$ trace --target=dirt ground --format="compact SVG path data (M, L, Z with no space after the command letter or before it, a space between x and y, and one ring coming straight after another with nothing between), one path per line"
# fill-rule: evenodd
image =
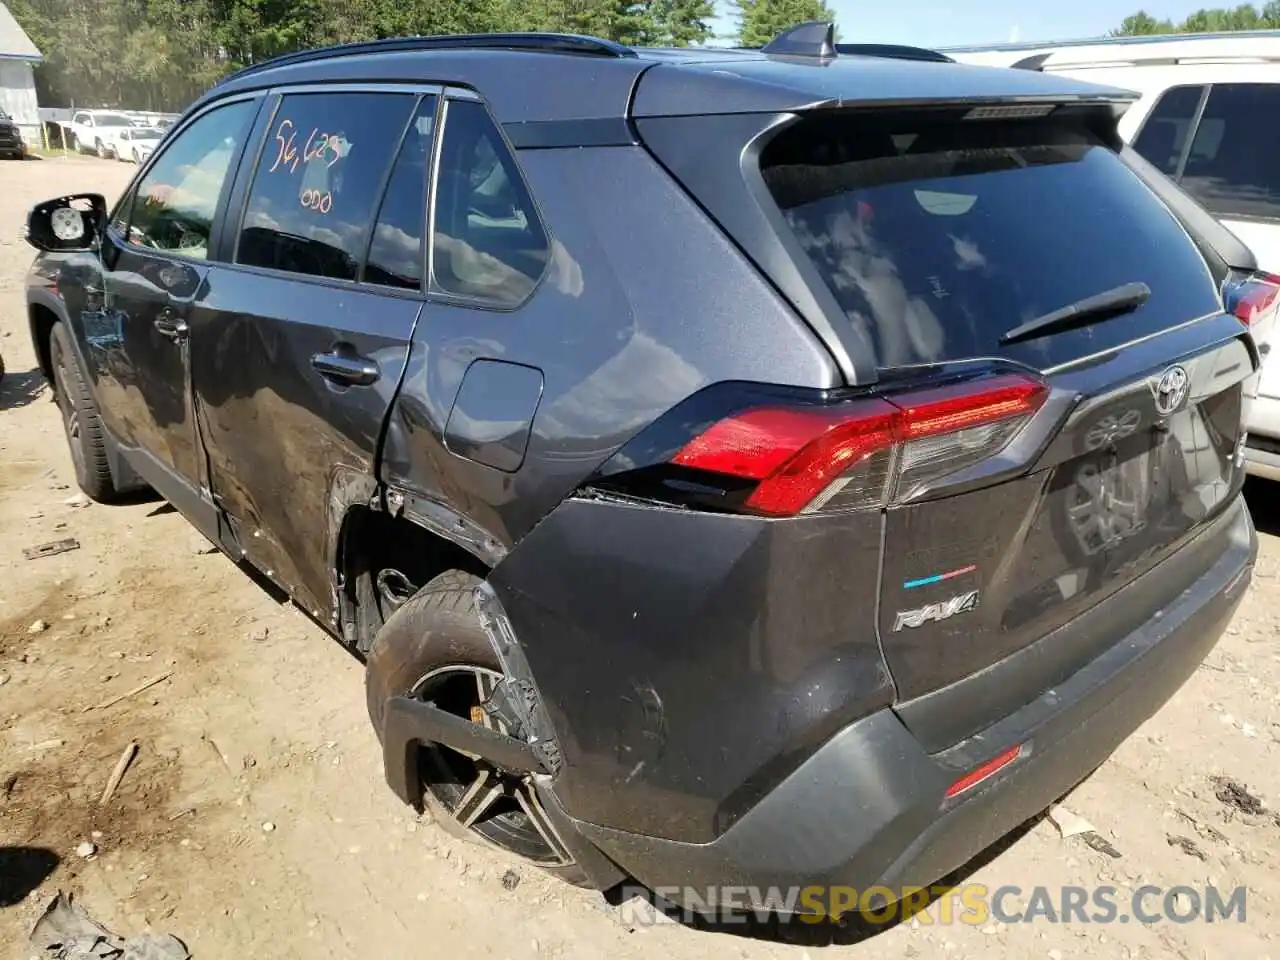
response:
M70 891L98 920L120 933L173 932L200 958L397 957L428 955L505 958L666 956L671 958L966 957L997 951L1010 958L1081 957L1280 958L1280 751L1280 538L1280 487L1261 484L1248 490L1263 538L1255 586L1224 640L1181 693L1066 802L1093 825L1118 858L1041 820L967 870L967 879L993 887L1113 884L1123 893L1142 885L1247 888L1246 922L1129 924L945 924L940 903L923 917L874 934L801 928L708 931L674 923L642 926L598 895L567 887L501 856L455 840L399 805L382 781L376 742L364 713L361 667L298 611L276 602L202 541L178 514L158 500L116 507L79 505L57 412L40 380L27 336L22 283L33 253L19 238L25 210L36 200L81 189L117 195L133 172L131 166L87 157L0 164L0 349L9 371L0 387L0 946L0 956L26 957L29 929L58 889ZM138 754L109 804L98 802L117 759L132 739ZM54 557L24 560L22 547L74 537L80 548ZM1246 797L1225 794L1217 777L1230 777L1267 805L1260 811ZM109 706L110 701L161 675L155 685ZM89 860L76 855L85 841L98 849Z

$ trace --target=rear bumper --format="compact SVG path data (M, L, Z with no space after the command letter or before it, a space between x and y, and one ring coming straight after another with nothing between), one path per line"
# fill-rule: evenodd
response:
M1056 800L1086 776L1180 688L1219 639L1249 583L1258 543L1248 512L1239 498L1231 509L1228 549L1162 615L1141 625L1061 683L969 739L941 753L929 754L891 709L882 709L840 730L718 838L706 843L679 842L573 821L578 831L637 880L675 900L696 893L695 907L714 906L716 887L886 887L900 897L903 890L933 884ZM973 767L1018 745L1026 745L1022 757L985 782L948 802L947 788Z

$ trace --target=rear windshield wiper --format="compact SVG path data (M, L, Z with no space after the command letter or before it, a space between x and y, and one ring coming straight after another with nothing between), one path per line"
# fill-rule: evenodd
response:
M1119 286L1085 298L1025 322L1005 332L1000 338L1000 344L1008 344L1091 323L1128 313L1144 303L1151 296L1151 290L1145 283L1134 282Z

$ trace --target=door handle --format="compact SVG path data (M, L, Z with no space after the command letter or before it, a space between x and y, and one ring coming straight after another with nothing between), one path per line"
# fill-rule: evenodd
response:
M327 353L313 355L311 362L314 369L323 377L333 383L345 386L366 386L374 384L380 377L379 365L373 360L339 348Z
M175 318L170 311L166 310L154 321L154 328L163 336L175 342L185 338L188 332L188 324L180 318Z

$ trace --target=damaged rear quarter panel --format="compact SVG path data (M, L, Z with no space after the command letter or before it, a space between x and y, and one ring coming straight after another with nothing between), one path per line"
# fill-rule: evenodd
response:
M555 782L556 794L572 817L630 831L692 842L712 840L793 768L808 752L848 723L890 703L893 693L873 627L882 518L877 514L771 520L646 506L607 500L570 499L533 530L497 568L490 579L519 639L560 743L564 765Z

